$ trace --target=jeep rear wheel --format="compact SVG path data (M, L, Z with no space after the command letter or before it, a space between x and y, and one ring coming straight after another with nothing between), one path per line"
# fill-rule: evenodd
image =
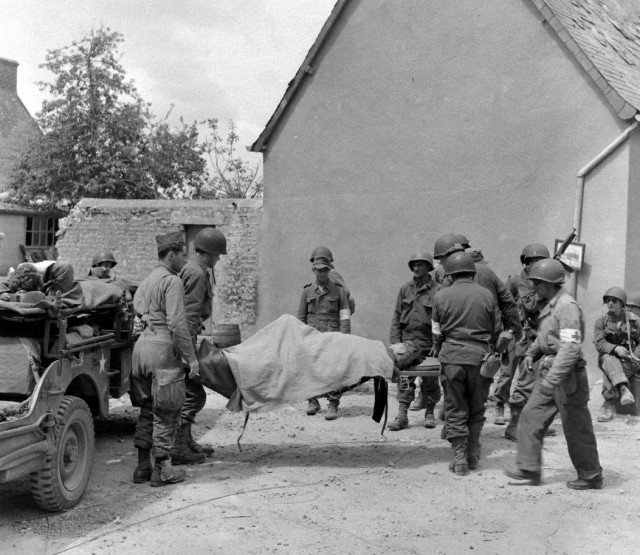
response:
M77 505L82 497L89 479L94 455L94 433L93 420L88 406L82 399L72 396L65 396L58 408L54 433L55 441L53 452L46 455L45 465L41 470L31 474L30 483L32 494L37 505L46 510L53 511L67 510Z

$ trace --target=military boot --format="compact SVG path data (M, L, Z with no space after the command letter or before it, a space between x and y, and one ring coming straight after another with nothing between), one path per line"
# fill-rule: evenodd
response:
M605 400L602 406L600 415L596 418L598 422L608 422L612 420L614 416L614 406L612 400Z
M481 452L481 447L480 438L483 425L482 423L474 423L469 425L469 433L467 451L467 456L468 468L471 470L475 470L479 463Z
M424 426L424 427L428 429L432 429L436 427L436 425L434 413L434 407L432 406L427 406L425 413Z
M171 457L174 463L178 465L185 464L195 464L202 463L205 459L205 455L202 453L194 453L189 447L187 443L187 428L188 424L182 424L176 437L174 447L171 451Z
M423 390L420 390L417 397L411 405L410 408L411 411L418 411L423 409L426 408L424 397L422 391Z
M196 442L193 438L192 433L192 423L186 423L187 431L187 435L186 439L188 448L195 453L201 453L207 456L214 454L214 448L209 445L205 444L200 444Z
M494 411L494 424L499 425L505 425L506 423L504 415L504 403L497 401Z
M522 411L522 407L510 404L510 419L504 433L504 437L510 441L517 442L517 427L520 415Z
M320 404L318 400L316 399L310 399L308 402L308 406L306 412L307 415L315 415L321 409Z
M409 427L407 412L407 406L400 404L399 407L398 414L394 420L394 421L387 425L387 429L391 431L398 431Z
M154 462L150 485L153 487L158 487L176 483L183 481L187 473L183 470L173 468L171 458L168 457L160 459L156 458Z
M143 483L149 481L151 477L152 472L152 468L150 454L150 449L142 449L138 448L138 463L136 468L133 474L133 483Z
M330 402L327 408L327 410L324 417L326 420L336 420L338 417L338 406L335 402Z
M624 406L634 404L635 400L634 396L629 389L627 385L623 384L619 386L620 398L620 404Z
M467 460L467 446L468 438L465 436L452 438L451 440L453 452L453 459L449 465L449 470L460 476L465 476L469 474L469 470Z

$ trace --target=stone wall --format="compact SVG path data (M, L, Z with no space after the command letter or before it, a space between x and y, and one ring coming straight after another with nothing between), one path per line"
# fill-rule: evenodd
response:
M118 262L114 274L139 282L148 274L157 262L155 235L172 230L183 231L189 243L201 225L216 225L227 237L227 256L222 256L215 270L216 283L213 313L213 322L240 324L243 340L254 333L257 316L258 255L257 248L262 212L262 199L237 199L193 201L83 199L66 219L61 220L61 232L57 245L60 260L73 263L77 276L87 275L94 253L106 249L111 250Z

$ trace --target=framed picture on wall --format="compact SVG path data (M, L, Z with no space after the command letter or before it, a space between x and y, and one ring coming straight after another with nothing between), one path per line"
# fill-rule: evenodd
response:
M575 271L580 271L583 269L585 250L585 244L574 242L569 245L565 251L560 257L560 261L568 266ZM557 252L558 248L562 245L563 241L562 239L556 239L555 242L554 252Z

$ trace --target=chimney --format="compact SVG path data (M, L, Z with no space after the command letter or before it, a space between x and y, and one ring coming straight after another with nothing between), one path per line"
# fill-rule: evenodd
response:
M17 95L17 74L18 62L4 58L0 58L0 89L8 90Z

